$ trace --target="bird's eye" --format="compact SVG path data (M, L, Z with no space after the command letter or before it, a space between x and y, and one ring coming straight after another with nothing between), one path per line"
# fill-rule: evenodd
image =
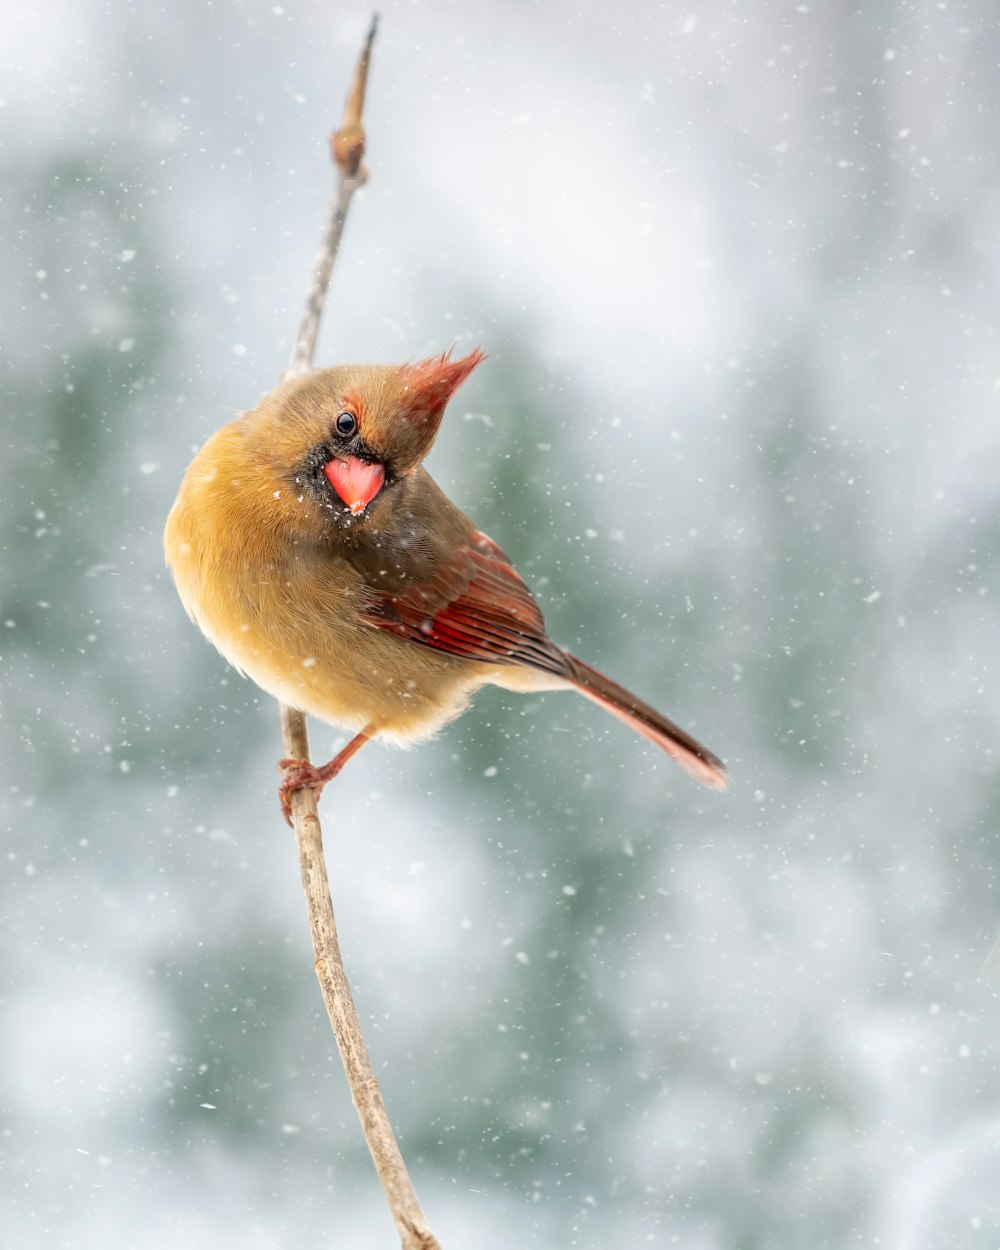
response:
M343 411L337 417L335 423L335 429L338 435L344 437L348 437L354 434L357 428L357 419L351 412Z

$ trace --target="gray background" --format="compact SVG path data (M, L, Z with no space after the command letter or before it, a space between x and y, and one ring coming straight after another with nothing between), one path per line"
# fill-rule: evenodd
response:
M479 342L491 355L453 403L430 469L511 555L541 598L553 635L672 713L730 762L731 794L703 793L640 739L578 698L488 693L435 743L407 753L369 747L321 801L344 949L384 1091L431 1222L447 1247L683 1246L684 1250L864 1246L995 1250L1000 1238L1000 1003L982 965L999 930L996 653L1000 443L997 437L1000 27L994 2L609 4L384 4L368 107L372 180L354 206L318 359L402 360ZM5 20L3 94L2 606L3 1007L0 1019L3 1239L9 1247L389 1247L395 1238L361 1141L314 983L292 839L275 811L276 708L230 670L186 620L161 564L161 525L193 448L276 382L289 353L331 183L324 138L337 115L368 10L296 0L283 4L47 4ZM317 757L343 740L314 725Z

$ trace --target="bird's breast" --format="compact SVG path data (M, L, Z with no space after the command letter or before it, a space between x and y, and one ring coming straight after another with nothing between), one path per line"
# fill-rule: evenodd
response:
M483 668L402 640L367 623L365 609L379 596L409 583L411 567L406 555L421 547L418 529L408 525L391 534L381 530L341 550L283 531L281 525L248 522L232 504L231 494L201 473L194 491L182 491L168 521L164 547L183 603L197 624L229 662L276 699L354 733L373 725L385 736L402 743L428 737L466 706L469 693L490 678Z

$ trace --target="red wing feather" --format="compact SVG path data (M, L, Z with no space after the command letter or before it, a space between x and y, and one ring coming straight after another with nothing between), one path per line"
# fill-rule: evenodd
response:
M428 583L397 595L384 596L367 609L371 623L412 641L458 656L498 664L522 664L567 677L569 665L563 653L548 639L541 613L533 597L500 548L486 536L476 531L465 548Z
M465 658L503 665L524 665L562 677L670 755L686 771L707 786L725 790L727 780L724 766L716 757L682 729L612 680L560 649L548 639L540 609L502 551L486 536L473 532L468 543L430 581L403 594L383 596L366 609L369 622L412 642Z

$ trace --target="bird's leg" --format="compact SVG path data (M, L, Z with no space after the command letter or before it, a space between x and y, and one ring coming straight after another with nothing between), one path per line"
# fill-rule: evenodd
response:
M305 788L313 788L317 801L325 784L337 776L349 759L367 742L371 739L374 726L366 726L365 730L356 735L334 758L318 768L306 760L285 758L279 761L278 769L286 774L279 789L279 798L286 821L291 827L291 798L294 793Z

